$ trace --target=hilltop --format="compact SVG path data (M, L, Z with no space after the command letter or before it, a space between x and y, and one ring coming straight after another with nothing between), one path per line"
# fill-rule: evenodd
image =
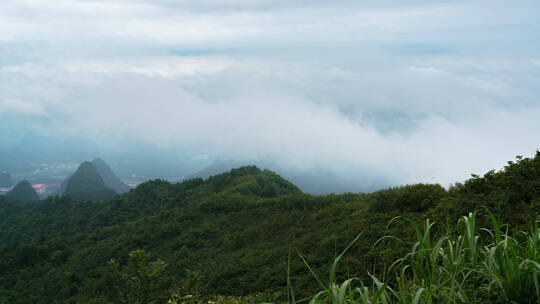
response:
M381 176L377 176L370 174L360 174L354 179L341 177L332 170L317 169L313 168L309 169L305 168L300 170L291 168L284 167L275 162L268 159L264 160L246 160L238 159L216 158L213 163L202 169L192 174L187 176L187 178L205 178L227 172L234 168L237 168L248 163L277 172L282 176L294 184L304 192L309 194L320 195L334 193L361 192L368 192L377 189L382 189L393 182Z
M23 202L39 201L39 197L37 193L30 183L30 182L24 180L20 182L13 188L13 189L6 194L7 197L11 199Z
M125 184L122 180L118 178L108 164L103 160L99 158L95 158L94 160L81 163L76 172L65 179L57 193L58 196L69 195L76 197L79 200L101 200L110 198L117 194L122 194L128 192L131 188ZM68 186L70 187L68 192Z
M95 165L91 162L83 162L76 171L67 181L65 185L65 190L63 193L64 196L69 196L76 200L102 200L111 198L115 196L116 192L107 186L98 171Z

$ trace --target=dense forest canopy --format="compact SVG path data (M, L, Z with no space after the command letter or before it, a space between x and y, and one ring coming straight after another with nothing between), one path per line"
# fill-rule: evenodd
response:
M486 206L503 222L521 228L533 222L540 208L540 152L532 158L517 157L500 171L491 171L445 189L439 185L421 184L409 185L368 193L314 196L302 193L297 187L273 172L248 166L205 179L192 179L176 184L160 180L150 181L125 194L103 201L76 201L68 197L52 197L43 201L24 203L0 196L0 303L106 303L118 297L116 274L129 273L132 261L153 261L159 272L146 292L151 298L165 303L172 290L197 296L227 295L236 296L262 294L278 299L285 297L287 283L285 273L289 267L293 282L301 294L308 295L318 287L299 256L298 251L318 275L325 276L331 260L357 236L361 236L343 258L337 275L342 278L353 275L366 280L370 274L382 273L390 263L401 256L415 237L415 232L405 220L391 220L398 216L418 221L428 218L439 223L436 230L452 232L459 217ZM399 235L404 244L389 239L378 242L384 235ZM484 216L477 221L489 223Z

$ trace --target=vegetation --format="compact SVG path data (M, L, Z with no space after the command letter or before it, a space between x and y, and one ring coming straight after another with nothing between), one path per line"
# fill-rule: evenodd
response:
M528 232L522 231L514 236L509 234L509 227L503 226L490 212L488 217L492 222L492 229L478 229L476 222L476 211L458 220L459 234L447 233L435 239L433 229L434 224L427 219L422 230L414 221L410 224L417 234L417 240L413 243L409 252L392 264L382 280L371 274L369 280L361 280L352 277L340 283L335 279L336 267L346 251L336 258L330 271L330 281L325 286L315 274L315 279L321 284L322 290L311 299L310 303L368 303L372 304L385 303L540 303L540 231L539 222L534 223ZM296 303L292 297L290 302Z
M247 302L271 302L315 298L314 302L390 303L394 302L451 303L455 302L492 303L493 297L504 296L508 301L535 300L535 266L538 261L535 218L540 206L540 152L533 158L519 158L498 172L492 171L446 189L438 185L409 185L371 193L315 196L303 194L293 185L272 172L252 167L243 167L205 180L195 179L176 184L158 180L148 182L125 194L109 200L81 202L65 197L24 204L0 196L0 302L15 303L144 303L148 298L158 303L211 300L222 303ZM121 291L144 285L144 295L122 299ZM494 211L492 216L467 215L482 206ZM333 275L322 291L321 283L331 267ZM423 230L407 222L423 222L429 219ZM356 238L355 242L342 256L338 253ZM489 232L476 227L490 228ZM531 228L527 234L519 232Z

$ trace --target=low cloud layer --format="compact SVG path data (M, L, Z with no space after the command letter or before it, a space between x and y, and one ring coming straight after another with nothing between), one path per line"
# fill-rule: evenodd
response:
M7 29L0 32L0 118L5 128L52 138L81 137L92 141L103 150L136 145L178 151L195 159L228 158L251 160L270 160L286 170L330 172L340 178L370 182L370 177L384 177L388 186L405 183L436 182L445 185L502 165L518 154L530 155L539 148L540 108L539 22L533 12L540 7L533 1L523 1L508 9L502 1L403 1L399 6L389 1L339 1L307 1L292 3L281 1L8 1L0 3L0 28ZM2 134L4 144L20 134Z

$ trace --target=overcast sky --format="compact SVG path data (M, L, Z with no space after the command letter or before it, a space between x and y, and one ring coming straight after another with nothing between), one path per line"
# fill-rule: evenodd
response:
M29 133L51 138L83 138L104 150L136 145L182 152L195 162L214 158L267 159L294 170L325 169L347 178L369 174L384 176L393 184L420 182L437 182L445 185L494 168L499 168L519 154L530 156L540 145L540 4L537 0L453 0L387 0L294 1L276 0L110 0L105 1L59 0L1 0L0 5L0 129L4 149Z

